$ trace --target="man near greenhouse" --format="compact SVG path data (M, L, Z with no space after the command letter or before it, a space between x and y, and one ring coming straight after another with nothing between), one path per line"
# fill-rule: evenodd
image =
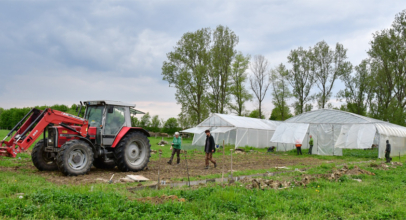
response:
M309 144L310 145L308 154L312 155L310 154L312 154L312 150L314 141L313 140L312 135L308 136L310 137Z
M391 146L388 139L387 141L386 139L386 146L385 153L386 163L390 163L392 158L390 158Z
M167 163L171 165L172 163L173 158L176 152L177 156L177 164L181 163L180 162L180 158L181 144L181 138L179 136L179 132L175 132L175 136L173 140L171 148L172 152L171 158L170 159Z
M205 149L204 149L206 154L205 159L205 165L206 165L205 169L209 169L209 161L210 161L214 164L214 168L216 168L216 162L217 161L213 160L212 155L214 153L215 149L215 144L213 136L212 137L209 130L207 130L205 131L206 135Z

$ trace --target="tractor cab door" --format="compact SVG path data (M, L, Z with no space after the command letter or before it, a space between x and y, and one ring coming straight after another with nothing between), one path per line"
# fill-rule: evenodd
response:
M102 134L102 142L104 146L111 146L114 141L116 136L121 129L122 127L126 125L126 117L127 109L125 109L129 107L119 106L107 106L106 116L105 116L103 129Z
M96 143L99 145L101 145L102 138L101 138L103 118L105 110L105 106L103 105L88 105L86 109L85 116L83 117L89 121L89 126L91 127L95 127L96 129Z

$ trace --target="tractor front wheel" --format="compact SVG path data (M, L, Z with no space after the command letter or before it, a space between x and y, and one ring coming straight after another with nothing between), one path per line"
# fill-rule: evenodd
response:
M31 156L34 165L38 170L43 171L53 171L58 169L58 167L55 160L55 153L50 152L46 152L45 149L47 141L47 139L42 139L36 143L32 151Z
M57 159L57 164L59 169L64 175L71 176L83 175L89 172L91 167L94 160L94 154L92 149L89 144L84 141L80 140L71 140L62 145L61 149L58 154Z
M117 165L118 169L124 172L133 171L140 171L144 169L147 165L149 161L150 157L150 146L151 148L148 137L141 132L131 131L124 136L121 140L116 147L114 151L115 161Z

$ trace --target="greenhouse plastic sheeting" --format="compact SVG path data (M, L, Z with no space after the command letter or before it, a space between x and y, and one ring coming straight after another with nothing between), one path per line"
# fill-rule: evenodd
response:
M295 144L298 140L301 144L307 132L309 125L310 124L298 123L284 123L280 125L279 125L272 137L270 141L273 142L283 143L288 144Z
M363 149L370 148L374 142L375 137L376 133L376 129L374 124L354 124L352 125L342 125L340 134L335 144L336 149L337 148L358 149Z
M211 131L211 133L225 133L231 130L235 129L235 127L221 127L217 128Z
M251 146L252 147L263 148L271 146L273 144L269 140L271 139L274 132L277 127L281 122L263 119L258 119L231 115L219 114L213 114L208 118L206 119L196 127L181 131L187 133L195 133L192 145L198 145L203 146L205 143L205 137L204 130L209 129L217 144L222 144L222 143L234 145L237 147Z
M195 127L193 128L192 128L181 131L183 133L187 133L200 134L204 132L205 130L209 130L211 128L209 127Z

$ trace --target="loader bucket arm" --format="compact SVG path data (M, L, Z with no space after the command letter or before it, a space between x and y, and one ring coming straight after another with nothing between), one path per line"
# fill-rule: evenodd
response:
M41 136L45 129L50 123L57 124L67 127L72 124L76 124L82 126L80 131L77 131L80 136L86 137L87 133L87 126L88 122L85 119L62 112L50 109L46 109L42 111L36 109L32 109L9 133L0 143L0 156L16 157L17 154L26 150ZM16 132L9 141L5 141L15 130ZM21 126L18 130L18 128L21 124ZM23 123L24 119L26 121Z

